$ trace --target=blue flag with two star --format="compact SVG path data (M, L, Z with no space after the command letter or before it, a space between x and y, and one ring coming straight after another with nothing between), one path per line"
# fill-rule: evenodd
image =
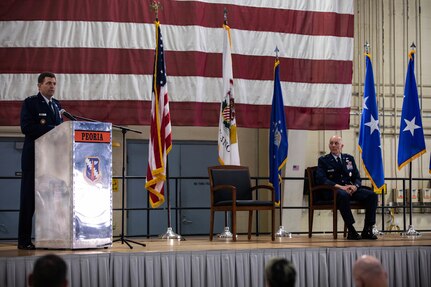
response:
M426 152L426 148L419 104L418 94L414 71L414 49L409 54L409 61L405 85L404 95L401 118L398 151L398 168L399 170L406 165Z
M275 193L275 201L278 206L280 204L281 192L280 188L281 178L281 171L287 162L288 146L287 132L283 99L279 75L279 60L277 59L274 66L274 88L271 113L269 144L269 157L270 173L269 181L273 185Z
M381 138L379 126L377 100L375 91L373 71L370 55L366 54L365 56L366 66L364 89L364 97L359 136L359 150L360 150L363 162L363 166L366 174L375 189L381 189L384 184L384 174L381 144Z

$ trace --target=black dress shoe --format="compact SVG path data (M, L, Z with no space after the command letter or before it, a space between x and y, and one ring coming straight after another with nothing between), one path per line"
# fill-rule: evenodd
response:
M18 249L23 250L34 250L36 249L34 244L30 243L28 244L18 244Z
M362 238L365 239L375 240L379 238L374 234L373 235L372 229L365 229L367 230L363 230L361 234Z
M361 235L356 232L348 232L347 239L350 240L361 240L362 236L361 238Z

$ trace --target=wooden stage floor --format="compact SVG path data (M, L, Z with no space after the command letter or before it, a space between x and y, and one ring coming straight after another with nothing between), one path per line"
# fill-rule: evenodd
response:
M424 233L418 237L404 237L397 233L388 233L376 240L368 240L352 241L344 239L340 233L337 240L333 239L331 234L317 234L310 238L306 235L293 235L293 238L277 238L273 243L268 235L254 237L249 241L246 235L240 235L237 241L217 239L211 242L207 236L203 237L187 236L184 241L153 238L129 238L134 241L145 243L146 247L131 243L133 249L120 242L115 242L112 247L104 249L84 249L75 250L41 249L29 251L16 249L16 241L10 242L0 241L0 286L10 287L24 286L37 258L51 252L62 257L68 264L68 280L73 287L88 286L114 287L135 286L186 287L190 286L225 287L264 287L264 264L270 257L280 256L292 261L297 268L298 276L298 287L330 287L335 286L354 287L351 272L354 261L362 254L368 254L378 257L388 272L389 286L400 287L409 286L416 287L431 286L431 233Z
M181 241L177 240L166 240L155 238L130 238L131 240L147 244L145 248L137 244L130 243L133 248L132 250L125 243L115 242L112 247L104 249L77 249L73 250L51 249L40 249L29 251L16 249L16 242L12 242L0 241L0 257L39 256L49 253L62 254L95 254L121 252L121 253L130 252L136 253L141 252L180 252L210 250L237 250L260 249L319 248L341 248L364 247L372 247L421 246L431 246L431 233L423 233L417 237L408 237L402 236L398 233L381 235L378 240L363 240L355 241L343 239L340 233L338 240L334 240L331 235L314 235L311 239L306 235L293 235L292 238L277 238L273 243L268 236L252 236L251 241L247 240L247 235L240 235L236 241L215 238L211 243L208 237L201 237L190 236Z

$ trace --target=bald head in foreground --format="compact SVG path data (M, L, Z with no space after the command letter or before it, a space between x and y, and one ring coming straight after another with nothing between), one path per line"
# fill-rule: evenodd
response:
M353 267L353 272L354 282L356 287L388 287L388 282L387 273L384 269L380 262L376 257L368 255L363 255L356 261Z

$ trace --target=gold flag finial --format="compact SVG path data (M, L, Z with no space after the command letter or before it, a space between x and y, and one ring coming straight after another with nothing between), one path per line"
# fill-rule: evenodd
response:
M155 15L156 21L158 21L158 15L159 11L162 7L161 8L161 3L158 1L153 0L150 4L150 8L154 11Z

